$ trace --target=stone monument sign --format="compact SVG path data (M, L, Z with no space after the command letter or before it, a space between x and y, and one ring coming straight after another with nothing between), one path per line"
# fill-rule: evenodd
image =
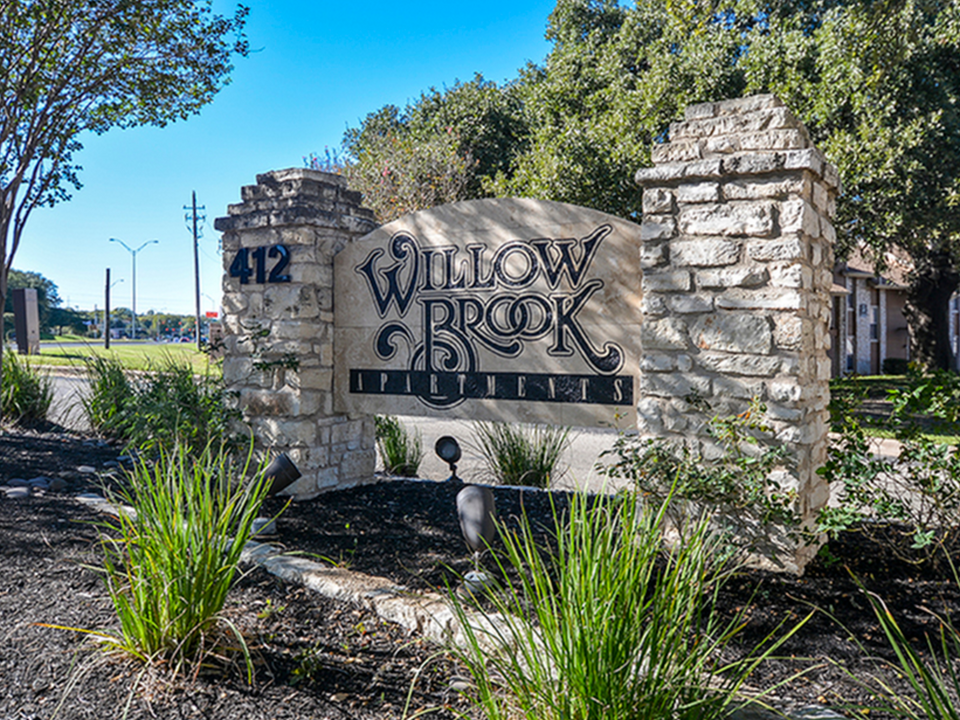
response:
M636 172L643 194L642 226L588 209L528 199L470 201L413 213L380 228L342 177L304 169L263 174L215 226L224 233L224 377L239 394L239 402L261 449L287 452L304 475L290 490L301 497L374 479L373 414L382 413L589 425L635 425L643 434L681 441L708 461L721 451L707 430L710 417L742 412L754 397L764 402L774 433L763 441L786 444L793 460L774 480L795 496L800 517L809 525L830 494L816 470L826 457L830 364L828 356L834 210L840 180L795 116L773 95L692 105L652 152L653 166ZM801 569L815 549L798 547L785 566Z
M640 312L639 226L604 213L559 203L524 199L492 199L462 202L410 214L384 226L344 248L335 259L334 325L335 411L349 414L380 413L593 426L634 425L639 362Z

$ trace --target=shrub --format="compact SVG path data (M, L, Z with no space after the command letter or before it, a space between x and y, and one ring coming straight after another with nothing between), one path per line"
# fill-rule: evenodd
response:
M555 551L547 554L537 541L526 517L515 534L498 527L504 550L500 570L508 579L506 591L486 593L483 605L494 610L479 622L471 619L462 600L450 593L466 642L454 651L469 670L475 683L476 702L491 720L523 717L530 720L605 719L704 719L725 717L737 702L734 695L758 660L745 659L724 665L721 655L743 619L721 620L715 609L717 594L728 574L719 559L719 540L702 520L686 530L687 543L662 553L661 534L669 501L659 504L638 503L634 494L591 499L575 494L566 520L554 515Z
M211 373L198 377L186 362L167 357L157 366L145 373L135 376L125 372L116 359L93 358L88 365L91 381L91 392L83 402L83 407L92 426L99 431L118 438L129 445L142 449L183 445L198 453L209 445L223 444L235 450L240 447L240 439L233 433L232 424L241 414L229 408L228 397L222 378Z
M956 446L935 439L927 433L935 431L956 433L960 416L960 379L948 372L925 376L910 372L905 387L895 387L888 392L894 408L889 417L881 420L871 419L869 429L857 412L856 403L848 402L831 402L832 422L841 437L830 446L827 463L818 471L830 483L833 493L842 498L839 506L823 508L818 520L818 531L833 534L857 527L903 559L916 562L935 560L956 550L960 539L960 459ZM894 458L877 457L868 430L878 426L900 441L899 455Z
M389 474L405 477L417 477L420 464L423 458L422 437L419 431L410 432L397 418L390 416L376 416L376 443L383 462L385 471Z
M887 375L903 375L907 373L908 369L908 362L906 359L898 358L885 358L882 363L882 374Z
M497 483L507 485L525 485L544 488L549 487L551 480L564 474L557 471L561 455L570 443L570 428L541 425L527 427L499 422L477 422L474 428L474 442L482 457L488 471Z
M145 374L137 389L135 414L129 426L128 439L139 447L172 446L184 443L196 452L211 444L225 444L234 449L240 448L240 439L232 433L232 422L240 417L239 413L228 408L228 395L221 377L208 372L202 376L195 376L190 364L168 357L156 368Z
M251 535L251 526L268 488L259 472L253 482L242 482L250 470L250 454L245 463L234 464L222 450L190 455L182 445L171 451L162 448L154 465L139 460L122 490L106 493L112 503L132 506L134 514L123 513L108 523L101 534L104 563L103 572L110 597L121 624L121 635L104 635L109 645L147 662L166 661L176 673L197 662L216 645L219 616L236 573L241 551ZM244 649L242 638L234 633Z
M636 435L620 435L612 449L602 454L615 457L614 463L599 468L600 472L611 478L628 480L639 493L658 502L672 502L670 516L675 520L691 513L709 515L714 528L720 531L732 547L747 551L764 553L774 560L784 532L799 540L799 519L796 509L797 496L789 475L782 471L793 462L783 444L764 444L762 440L772 438L772 430L764 422L765 407L755 399L744 413L725 417L713 417L708 430L723 450L718 458L706 461L683 444L663 440L643 439Z
M48 375L42 374L12 351L3 352L0 368L2 379L0 383L0 416L12 422L28 425L33 425L45 422L53 397L52 383Z

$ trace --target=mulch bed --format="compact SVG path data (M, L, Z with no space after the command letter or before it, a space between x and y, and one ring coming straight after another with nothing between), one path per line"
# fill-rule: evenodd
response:
M227 611L255 651L258 678L252 687L246 684L240 666L208 670L178 687L167 683L160 670L141 677L137 664L96 651L88 635L42 627L38 623L99 630L117 627L99 576L87 566L99 562L94 514L61 494L46 493L23 500L0 500L0 720L53 718L96 718L117 717L128 700L130 718L400 718L411 682L422 665L410 708L439 707L438 718L453 717L468 706L450 686L460 671L438 648L353 606L332 601L259 571L250 572L231 593ZM863 678L879 673L873 657L891 657L865 598L851 576L851 571L884 600L910 639L937 632L935 613L960 613L960 592L945 573L900 562L855 532L830 543L831 560L817 559L801 578L760 571L742 572L720 594L723 612L745 611L748 622L738 641L739 648L753 647L784 621L794 622L819 608L810 620L752 679L754 686L769 687L801 669L808 673L776 692L784 708L868 700L868 694L849 675ZM454 500L457 489L444 483L392 481L326 494L315 500L290 504L279 517L276 544L366 573L385 576L414 590L439 588L473 566L456 521ZM74 434L0 430L0 485L14 477L59 476L68 482L68 494L90 489L90 479L75 468L114 461L120 450ZM500 488L495 491L499 516L510 523L524 511L536 523L550 524L552 508L564 509L564 495ZM278 513L284 504L274 498L264 510Z

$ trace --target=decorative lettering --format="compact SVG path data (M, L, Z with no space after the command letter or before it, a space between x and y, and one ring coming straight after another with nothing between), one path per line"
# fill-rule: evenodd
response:
M604 287L604 280L589 277L590 268L604 239L613 231L611 225L602 225L583 238L540 238L510 241L493 250L480 243L421 248L415 236L402 231L392 236L386 248L373 249L354 269L364 280L379 317L389 320L378 329L372 341L378 359L391 360L404 347L409 370L388 370L385 375L365 375L379 371L351 370L351 393L414 395L432 407L449 407L469 398L506 398L551 402L630 403L633 399L631 378L617 375L626 361L622 348L612 342L597 342L578 317L593 296ZM554 357L579 356L597 375L483 373L478 365L480 348L502 358L520 358L529 343L544 341L546 354Z

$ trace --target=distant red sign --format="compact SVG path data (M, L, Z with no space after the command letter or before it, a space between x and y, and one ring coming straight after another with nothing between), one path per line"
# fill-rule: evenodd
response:
M205 317L213 319L217 319L219 315L218 311L205 311Z

